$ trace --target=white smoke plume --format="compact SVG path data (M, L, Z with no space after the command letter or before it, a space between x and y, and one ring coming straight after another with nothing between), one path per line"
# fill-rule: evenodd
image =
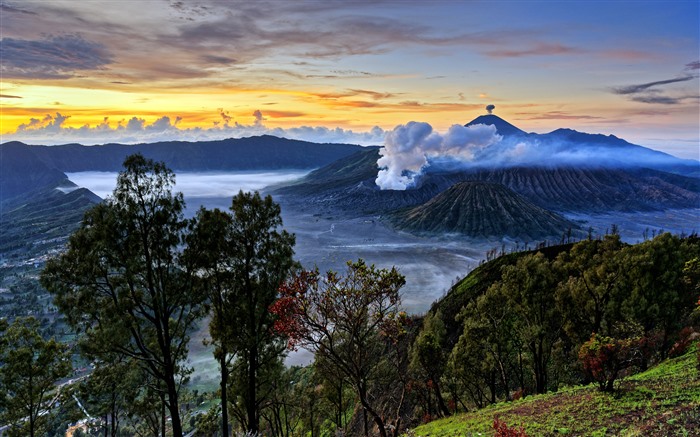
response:
M412 121L404 125L397 126L390 132L386 136L383 148L380 152L381 156L377 163L380 169L375 182L381 189L404 190L413 185L432 160L449 159L460 161L468 161L474 158L474 154L491 145L499 142L502 138L497 132L495 126L479 124L470 126L454 125L444 134L434 132L432 126L428 123Z

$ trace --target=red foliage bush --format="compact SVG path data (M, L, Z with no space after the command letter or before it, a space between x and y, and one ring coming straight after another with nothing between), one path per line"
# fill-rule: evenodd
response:
M685 327L680 331L678 341L676 341L670 349L668 353L669 357L673 358L685 354L688 350L693 340L697 338L697 335L694 330L690 327Z
M494 437L527 437L527 433L522 426L518 427L515 426L509 427L506 422L502 421L497 417L494 417L493 427L495 431Z
M524 394L523 389L519 389L513 393L512 398L513 401L516 401L522 398L523 398Z
M591 378L599 383L599 387L601 391L613 391L614 387L614 382L617 378L622 370L626 369L637 363L641 357L640 347L643 340L640 338L618 339L603 336L599 336L594 333L588 341L582 345L579 351L579 359L585 371Z

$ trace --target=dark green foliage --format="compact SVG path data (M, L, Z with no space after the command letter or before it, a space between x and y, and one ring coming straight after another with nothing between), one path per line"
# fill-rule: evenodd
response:
M671 344L672 335L684 326L698 296L684 280L683 271L687 261L698 256L700 249L700 240L694 236L684 239L665 233L649 241L625 248L620 254L621 262L624 266L624 274L618 297L620 316L624 321L633 321L640 324L647 335L656 330L661 332L662 340L660 347L662 355L666 354Z
M285 347L282 340L271 328L275 318L267 309L277 298L277 290L295 265L293 258L294 236L281 229L280 207L268 195L264 198L258 193L245 193L241 191L232 201L230 212L200 210L191 226L185 258L198 269L212 308L210 331L215 347L215 355L220 364L222 379L221 385L222 403L227 406L229 391L232 395L230 402L237 419L251 432L259 432L262 411L271 395L271 388L281 369L280 359ZM227 411L223 411L222 428L227 428Z
M68 376L72 370L68 348L53 339L45 340L39 332L39 323L35 318L17 318L7 329L0 346L0 408L0 423L10 425L6 432L10 436L31 436L44 435L55 411L60 391L56 384L59 380Z
M425 383L428 390L427 414L441 416L449 415L450 411L444 401L441 388L441 379L447 364L448 351L445 350L446 334L445 328L440 312L433 314L427 314L423 320L423 326L419 334L413 343L411 350L411 360L410 367L412 379ZM429 391L433 391L437 405L434 412L431 404L432 395Z
M87 212L80 229L70 237L67 251L59 257L48 262L41 276L42 285L54 295L55 303L75 329L82 333L82 341L90 345L95 356L117 354L136 361L150 376L151 388L161 394L172 420L173 433L177 436L182 434L178 396L181 384L190 371L184 364L188 351L189 332L203 315L202 306L204 298L190 269L181 262L179 251L186 225L182 214L184 203L181 194L173 195L171 191L175 175L162 164L134 155L124 162L125 170L120 173L113 196Z
M632 246L621 243L618 235L610 235L600 240L590 240L559 248L546 248L550 255L527 253L507 255L481 266L453 288L446 298L434 306L432 314L452 312L459 302L464 302L464 309L457 321L462 325L462 334L452 351L442 382L447 388L454 404L466 407L465 398L477 406L534 392L541 393L556 387L562 382L590 381L605 373L602 384L607 389L623 370L644 367L665 356L682 327L693 323L692 312L698 299L697 281L693 279L693 261L698 255L700 240L695 236L683 238L662 234L652 240ZM584 372L586 363L576 363L582 344L590 338L592 333L621 340L607 342L614 345L634 337L635 343L629 354L617 353L618 359L607 360L609 372ZM456 325L446 316L445 326ZM614 351L616 347L607 347L606 351Z
M93 353L87 352L91 356L100 356L93 371L80 385L77 395L81 401L88 406L91 414L102 418L105 435L115 437L119 435L123 425L132 415L145 415L143 409L139 409L141 400L147 393L143 386L149 377L138 364L124 356L116 354ZM158 407L160 403L159 399L150 411L160 413Z
M564 315L565 321L564 329L569 339L576 345L580 345L589 338L591 333L611 334L613 325L618 319L615 314L616 294L620 287L622 276L626 268L620 257L620 252L624 246L619 235L606 235L603 240L585 240L574 245L570 251L564 252L558 257L556 264L566 279L561 282L557 294L557 305Z

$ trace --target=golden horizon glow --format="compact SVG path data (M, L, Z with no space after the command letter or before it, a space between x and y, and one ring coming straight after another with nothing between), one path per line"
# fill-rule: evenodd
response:
M696 159L700 130L700 99L698 95L699 7L698 2L634 2L634 8L613 2L594 6L582 1L547 5L547 15L536 2L510 3L505 7L487 2L390 2L374 4L338 4L322 9L312 2L241 4L204 0L198 7L177 3L164 8L152 2L121 1L118 8L113 2L96 0L79 6L74 2L28 0L4 4L0 19L3 62L0 71L0 139L55 144L77 140L93 142L154 140L162 127L172 137L181 132L196 140L205 134L220 135L294 132L300 137L315 128L342 129L332 140L365 138L365 144L382 140L375 126L385 131L413 120L427 122L441 131L484 114L486 104L496 104L495 113L525 131L546 132L563 127L594 133L612 134L643 145L652 145ZM134 118L128 138L116 134L119 126L125 127Z

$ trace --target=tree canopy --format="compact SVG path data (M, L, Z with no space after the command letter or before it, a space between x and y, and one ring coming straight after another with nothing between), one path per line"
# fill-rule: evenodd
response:
M202 316L205 296L197 285L192 269L182 263L179 250L187 223L183 216L184 201L181 194L171 194L175 176L164 164L151 161L140 155L132 155L125 160L124 169L119 175L113 195L87 212L80 228L70 238L67 251L59 257L48 261L41 277L42 284L54 295L55 303L75 329L82 333L84 341L93 345L93 350L120 354L137 361L152 378L154 391L161 393L171 416L173 432L177 437L182 434L178 393L189 371L185 365L190 331Z

